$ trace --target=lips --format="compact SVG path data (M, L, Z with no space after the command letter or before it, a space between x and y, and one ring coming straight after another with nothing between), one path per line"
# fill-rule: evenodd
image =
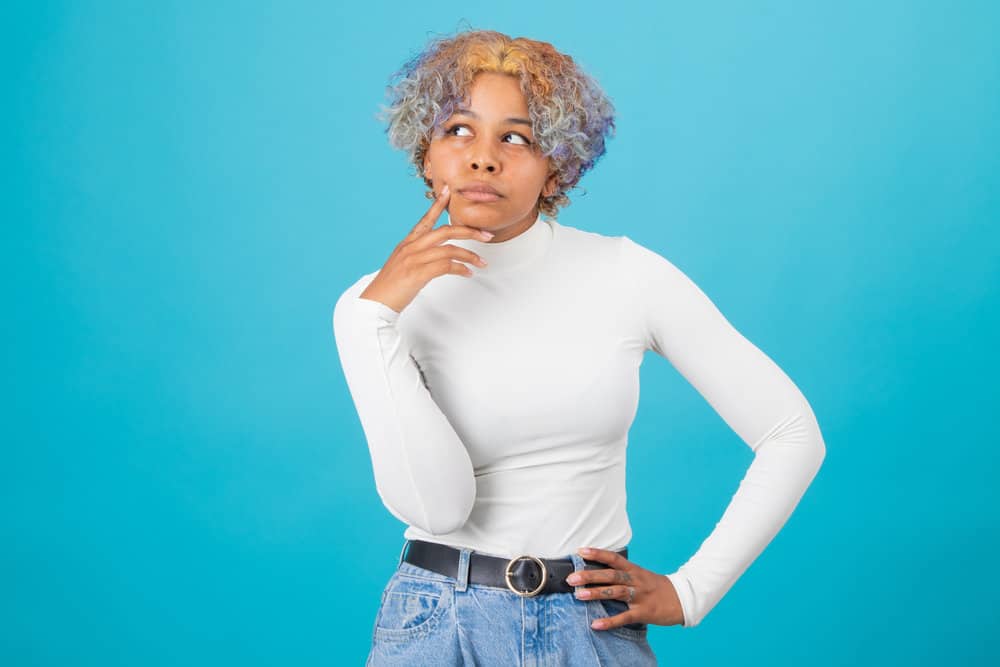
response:
M494 187L479 182L478 184L473 184L459 188L457 192L467 199L480 202L487 202L499 200L502 196Z

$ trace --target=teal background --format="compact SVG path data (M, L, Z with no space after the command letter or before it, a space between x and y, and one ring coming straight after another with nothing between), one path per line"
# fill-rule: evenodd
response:
M618 108L618 134L558 219L565 225L632 238L681 266L742 332L787 371L813 405L828 447L823 468L783 530L698 628L651 627L651 644L664 665L988 665L1000 660L996 435L1000 181L1000 8L988 2L508 3L414 3L13 3L0 8L4 85L2 210L4 321L0 663L7 665L288 665L363 664L382 587L396 565L405 527L384 509L376 493L365 441L336 354L330 320L335 299L362 274L376 270L427 207L421 183L374 118L390 74L434 35L472 26L550 41L597 77ZM716 525L753 454L666 361L650 352L643 367L640 409L631 433L628 481L633 561L658 572L674 571Z

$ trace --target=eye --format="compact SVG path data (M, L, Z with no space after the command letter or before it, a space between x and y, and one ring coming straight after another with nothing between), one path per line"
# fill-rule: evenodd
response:
M513 142L519 145L523 145L527 146L531 145L531 142L521 134L513 132L511 132L504 136L509 137L513 137L517 138L520 142Z
M458 136L457 130L462 129L468 130L469 129L466 125L462 124L455 124L445 130L445 135L451 135Z

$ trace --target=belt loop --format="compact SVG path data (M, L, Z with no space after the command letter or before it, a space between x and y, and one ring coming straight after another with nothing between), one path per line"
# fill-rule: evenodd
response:
M461 548L456 579L456 591L463 592L467 589L469 574L469 570L471 555L471 549L465 548Z
M406 539L399 555L399 559L397 565L397 569L400 567L403 561L405 553L410 543L409 539Z
M578 554L579 553L573 552L571 556L574 568L574 572L585 570L586 568L583 557ZM578 592L580 590L585 587L582 585L574 586L574 592Z

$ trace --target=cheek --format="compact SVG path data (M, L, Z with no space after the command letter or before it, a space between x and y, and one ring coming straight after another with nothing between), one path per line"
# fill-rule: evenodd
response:
M544 161L533 161L529 164L525 165L524 174L525 180L532 183L532 188L536 187L540 191L544 188L549 172L549 165Z
M524 183L530 183L530 187L525 188L525 195L533 198L537 195L541 195L544 189L547 173L546 169L533 169L524 174Z
M440 180L446 182L452 180L452 177L459 172L459 165L453 157L443 153L439 153L432 158L431 163L431 170L436 180Z
M442 150L441 146L432 142L425 156L425 173L428 169L437 178L441 178L445 171L447 164L447 156L446 152Z

